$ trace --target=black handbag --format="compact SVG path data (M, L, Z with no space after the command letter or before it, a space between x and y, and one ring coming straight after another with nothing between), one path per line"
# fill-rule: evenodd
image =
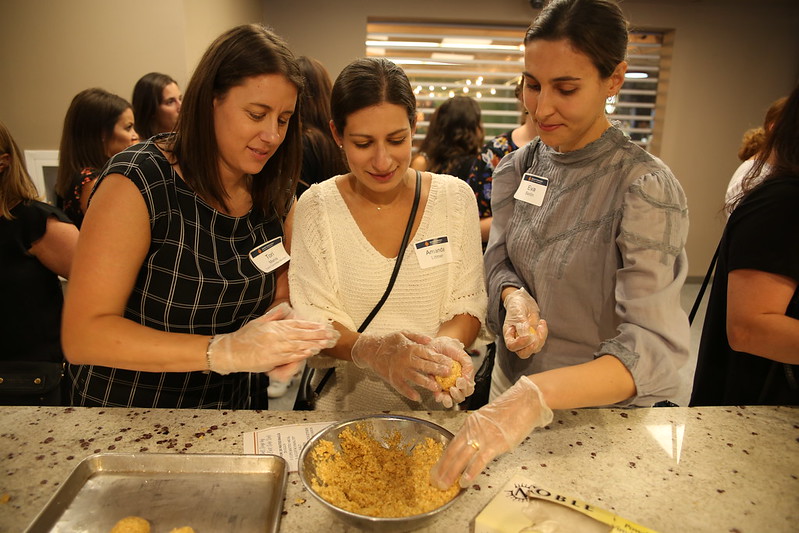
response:
M0 405L29 405L54 406L61 405L61 383L63 375L63 363L36 361L0 361Z
M358 329L358 333L362 333L380 310L390 294L397 277L410 236L418 208L421 191L421 172L416 170L416 184L413 203L403 238L391 276L386 289L380 299ZM314 390L312 382L315 373L314 369L306 365L303 371L299 384L298 392L293 409L309 411L315 409L315 404L326 384L335 372L335 368L329 368Z
M495 360L496 346L495 342L487 345L485 356L481 364L474 377L475 388L473 393L460 404L461 408L468 410L475 410L487 404L489 398L491 382L491 378Z

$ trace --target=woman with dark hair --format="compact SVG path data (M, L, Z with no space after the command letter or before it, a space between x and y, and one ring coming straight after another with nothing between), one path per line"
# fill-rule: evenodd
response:
M463 347L491 340L483 326L485 295L476 202L469 186L453 176L417 172L409 169L416 112L415 95L403 70L386 59L362 58L345 67L333 85L331 104L334 137L345 153L350 171L312 186L298 201L293 224L292 259L289 271L292 304L300 315L321 321L331 321L342 337L335 346L308 360L309 366L321 369L336 368L322 391L316 408L332 410L369 409L429 409L454 406L473 392L473 367ZM450 375L454 359L460 366L455 385L443 387L434 378ZM383 305L368 319L389 286ZM398 261L400 265L393 286L390 280ZM317 373L314 383L321 383L323 373Z
M799 405L799 256L796 237L799 232L799 86L797 85L768 131L765 144L750 174L743 182L741 196L729 207L733 208L720 242L717 263L701 337L690 405Z
M688 229L687 203L682 189L668 167L628 139L605 115L606 98L617 95L625 78L628 25L619 6L611 0L555 0L548 4L529 28L524 39L524 103L533 118L538 138L508 155L494 172L492 194L493 219L485 260L489 300L488 323L499 334L489 403L470 415L433 470L433 481L442 488L460 478L460 486L469 486L490 460L518 445L534 429L552 421L552 410L596 406L651 406L669 400L682 385L678 370L689 359L689 319L681 307L680 294L688 269L684 246Z
M176 81L168 75L156 72L151 72L141 77L134 86L132 100L135 120L138 132L142 139L148 139L156 134L174 131L179 115L182 103L182 95Z
M99 172L111 156L138 142L139 138L134 125L134 116L131 106L125 99L99 88L91 88L80 92L73 99L66 113L59 151L59 162L56 185L57 203L76 225L80 229L88 204L90 195Z
M68 278L79 231L58 208L40 201L36 188L26 170L21 151L5 126L0 122L0 295L0 338L3 346L0 350L0 373L5 382L0 393L0 405L60 405L62 400L60 383L63 365L63 357L60 340L60 327L63 297L59 276ZM25 390L7 390L23 382Z
M328 325L295 319L289 306L282 219L289 209L300 167L301 145L297 108L303 82L293 56L280 38L259 25L241 25L219 36L203 55L187 87L183 115L174 134L160 134L115 156L103 170L83 229L65 305L62 335L73 405L188 408L264 408L266 383L261 383L261 372L293 372L302 360L335 342L336 334Z
M330 98L332 85L329 74L320 61L301 55L298 61L305 83L300 111L303 130L303 160L300 178L297 188L297 195L300 196L311 185L347 171L342 153L332 136L330 128Z
M456 176L465 180L468 176L472 164L484 141L484 131L481 120L481 110L476 100L467 96L455 96L440 104L433 114L427 133L420 147L419 153L410 166L415 169Z

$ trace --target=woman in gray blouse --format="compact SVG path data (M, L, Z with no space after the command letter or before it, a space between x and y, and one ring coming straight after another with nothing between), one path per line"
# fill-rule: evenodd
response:
M604 405L649 406L672 398L679 386L678 370L689 357L689 323L680 305L680 292L688 270L684 246L688 230L687 203L679 183L663 163L630 141L604 114L605 99L618 94L626 74L627 22L613 0L555 0L544 9L525 35L524 104L535 120L538 139L505 157L494 172L492 197L493 221L485 260L489 297L488 323L498 334L496 362L492 378L491 402L469 416L433 472L433 482L446 487L460 477L461 486L468 486L490 460L516 446L535 428L551 422L552 410Z

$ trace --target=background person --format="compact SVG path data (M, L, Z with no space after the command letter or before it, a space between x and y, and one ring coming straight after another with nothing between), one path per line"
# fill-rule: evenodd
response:
M179 115L182 103L182 94L176 81L168 75L156 72L151 72L141 77L134 86L132 101L136 126L141 138L145 140L156 134L174 131Z
M403 70L386 59L367 58L355 61L343 69L333 86L331 106L334 136L344 151L350 171L311 187L297 202L292 235L292 260L289 271L292 304L301 315L320 321L331 321L341 336L336 345L307 362L317 368L335 367L335 376L327 383L317 404L319 409L430 409L457 404L473 391L473 367L463 347L490 340L482 324L486 305L476 204L470 188L462 181L451 176L421 173L419 208L413 219L408 246L400 249L417 188L417 173L409 168L416 113L414 93ZM356 332L385 292L399 253L403 260L390 295L363 333ZM444 391L434 378L449 375L453 358L463 366L456 386ZM438 241L438 256L426 256L427 243ZM316 383L324 372L317 372Z
M459 95L451 98L440 104L432 116L427 133L419 149L419 153L412 161L411 168L455 176L465 180L468 175L472 163L484 141L484 132L479 104L471 97Z
M345 173L347 169L342 152L332 135L330 128L331 113L330 108L330 100L332 84L329 74L321 62L310 57L300 56L298 62L306 84L302 97L303 101L300 112L303 130L303 158L300 179L296 189L298 197L312 184L321 182L333 176Z
M62 333L73 405L166 408L265 408L266 385L260 373L284 369L293 372L301 361L335 342L336 334L328 325L294 319L289 305L282 221L291 203L301 160L301 142L296 105L303 81L293 56L281 39L259 25L244 25L231 29L217 38L203 55L187 87L183 115L174 134L162 134L116 155L100 177L82 232L65 305Z
M0 122L0 295L0 337L3 346L0 350L0 369L6 385L0 388L0 405L60 405L62 400L60 382L63 364L60 336L60 328L63 297L59 276L68 278L79 231L59 209L39 200L39 195L25 167L21 152L5 125ZM32 385L36 377L43 381L40 390L23 393L19 391L5 392L13 377L28 377Z
M796 245L796 236L799 232L799 84L784 103L784 109L769 129L765 145L757 162L743 181L743 194L728 206L731 213L720 242L718 260L702 331L690 405L799 405L799 290L799 249Z
M679 368L688 360L690 335L687 316L680 305L680 292L688 270L684 246L688 229L686 198L669 168L632 142L605 117L605 99L618 93L625 79L628 26L617 3L607 0L555 0L547 5L529 28L524 39L524 103L535 122L539 139L508 155L494 172L492 196L493 221L485 259L489 301L488 323L498 334L490 403L470 415L432 472L433 482L442 488L458 480L467 487L491 459L517 446L531 431L552 421L552 410L606 405L651 406L672 397L680 386Z
M763 150L767 134L771 129L782 111L787 98L783 97L773 102L769 107L764 118L763 126L746 132L739 148L738 157L742 162L733 175L728 185L725 197L725 212L729 218L731 208L738 203L743 193L742 186L743 180L754 168L763 157ZM769 164L767 160L763 165L758 166L761 174L751 176L754 185L769 171Z
M57 203L77 227L81 227L88 204L90 195L99 172L111 156L138 142L139 137L135 129L134 116L131 106L125 99L99 88L91 88L80 92L73 99L66 113L59 151L59 163L56 183Z

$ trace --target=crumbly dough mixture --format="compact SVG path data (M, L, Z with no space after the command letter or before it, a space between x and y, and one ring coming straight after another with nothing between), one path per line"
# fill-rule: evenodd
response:
M454 498L460 490L457 483L443 491L431 485L429 479L430 471L443 452L443 444L428 437L414 446L402 443L402 436L397 430L381 442L372 437L369 425L361 423L352 428L346 428L339 436L341 451L337 451L332 441L320 440L311 452L316 468L316 477L310 480L314 490L329 502L348 511L373 517L402 517L420 514L436 509Z

